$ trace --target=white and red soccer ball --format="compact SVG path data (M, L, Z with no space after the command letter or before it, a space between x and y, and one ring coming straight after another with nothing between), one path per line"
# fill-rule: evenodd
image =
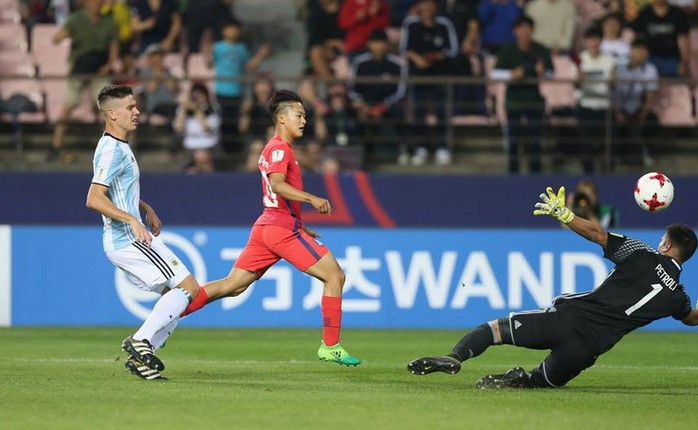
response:
M650 212L657 212L662 211L668 208L672 202L674 197L674 187L672 181L665 175L660 172L650 172L639 178L635 186L634 192L634 196L637 203L643 210Z

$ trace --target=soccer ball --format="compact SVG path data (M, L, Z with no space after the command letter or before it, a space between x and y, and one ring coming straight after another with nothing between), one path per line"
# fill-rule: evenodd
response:
M665 175L659 172L650 172L639 178L635 186L634 192L634 196L637 203L643 210L650 212L657 212L662 211L668 208L672 202L674 197L674 187L672 181Z

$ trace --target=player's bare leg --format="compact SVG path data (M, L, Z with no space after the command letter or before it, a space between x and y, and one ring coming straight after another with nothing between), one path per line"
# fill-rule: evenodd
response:
M252 283L258 279L257 274L234 266L228 276L208 283L202 287L198 288L198 295L184 311L181 316L185 316L200 309L210 302L226 297L233 297L237 296L246 290Z
M322 360L350 366L355 366L361 363L361 359L349 355L339 343L342 311L341 309L342 295L345 278L344 273L332 253L328 253L316 263L304 272L324 282L323 295L321 304L323 320L323 340L318 351L318 357Z

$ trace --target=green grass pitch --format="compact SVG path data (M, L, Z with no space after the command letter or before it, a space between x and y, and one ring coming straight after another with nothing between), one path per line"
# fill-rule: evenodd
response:
M433 374L419 377L406 372L406 362L421 355L446 353L462 334L458 331L343 330L343 344L352 353L364 358L364 363L355 369L317 361L315 354L321 331L282 329L202 329L180 328L159 356L166 362L168 382L143 381L125 372L119 342L133 330L128 328L0 328L0 429L362 429L597 429L683 429L696 427L698 407L698 333L633 333L563 389L527 391L482 391L474 388L475 381L484 374L503 371L518 364L528 369L539 362L546 353L505 346L490 348L484 355L466 363L458 375Z

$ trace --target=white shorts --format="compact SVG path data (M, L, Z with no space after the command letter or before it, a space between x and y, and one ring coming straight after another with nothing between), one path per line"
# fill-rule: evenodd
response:
M135 242L128 246L117 250L106 252L107 256L111 262L125 273L131 282L141 289L161 294L166 287L171 289L179 285L191 273L181 261L164 243L159 237L153 237L150 248L144 244Z

